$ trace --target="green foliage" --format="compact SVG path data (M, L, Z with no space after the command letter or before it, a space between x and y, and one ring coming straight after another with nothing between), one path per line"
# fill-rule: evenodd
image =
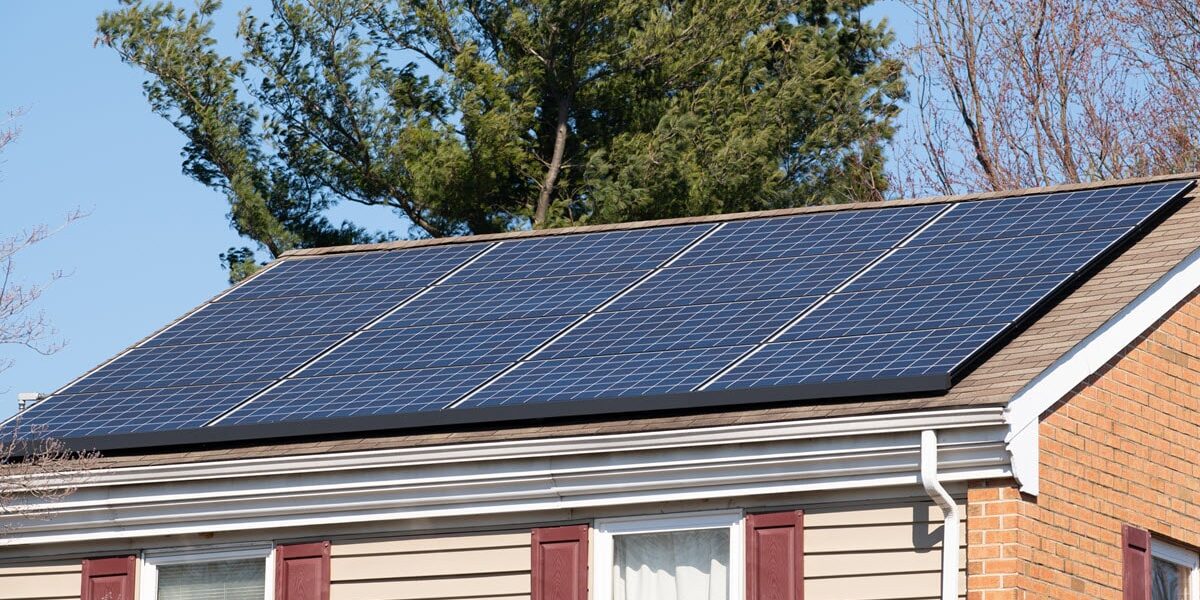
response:
M381 238L349 223L333 224L322 215L337 201L388 207L412 224L409 235L437 236L726 212L878 198L883 188L881 145L892 133L897 100L905 94L899 64L881 55L892 39L883 25L862 22L857 13L869 0L716 0L649 2L633 0L306 0L277 0L265 19L243 10L238 34L245 50L239 59L220 55L211 32L218 1L202 0L192 12L165 3L123 0L120 8L98 17L99 40L150 75L144 87L152 108L185 133L184 173L228 196L232 226L273 256L291 248L362 242ZM235 280L253 271L253 253L235 249L222 256Z

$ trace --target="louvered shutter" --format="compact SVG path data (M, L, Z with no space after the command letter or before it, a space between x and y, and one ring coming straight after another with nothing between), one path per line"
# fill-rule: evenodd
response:
M135 556L123 556L97 559L85 559L82 564L82 579L81 600L134 600L134 584L136 561Z
M1123 557L1123 600L1150 600L1151 596L1150 580L1151 559L1150 550L1150 534L1145 530L1124 524L1122 531Z
M328 600L330 581L330 543L326 541L313 543L282 545L277 546L276 551L275 595L277 600Z
M746 568L747 600L803 600L803 513L799 510L786 512L746 515Z
M588 525L575 525L569 526L533 529L532 538L532 600L588 600Z

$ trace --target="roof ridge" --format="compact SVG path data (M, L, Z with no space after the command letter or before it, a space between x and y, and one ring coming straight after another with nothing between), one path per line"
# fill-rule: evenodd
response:
M453 244L471 243L613 231L633 230L657 227L722 222L797 215L900 207L944 203L952 203L1091 189L1096 189L1200 178L1200 171L1183 173L1098 181L955 195L932 196L907 199L836 204L665 219L505 232L501 233L458 236L290 250L281 254L278 259L386 250L394 250Z

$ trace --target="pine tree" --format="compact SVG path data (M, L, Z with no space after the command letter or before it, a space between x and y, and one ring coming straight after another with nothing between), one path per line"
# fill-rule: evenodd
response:
M353 202L393 209L411 225L408 236L437 236L704 214L878 198L884 187L881 144L892 135L898 99L905 94L900 65L883 54L892 37L884 25L865 22L858 13L870 0L716 0L647 2L634 0L341 0L275 1L268 17L242 11L238 35L245 51L240 57L222 56L211 31L220 2L203 0L190 12L167 3L123 0L121 7L98 17L99 41L150 75L144 89L152 108L185 134L184 173L228 196L232 226L272 257L291 248L362 242L385 237L349 223L333 224L325 215L334 203ZM234 279L253 271L254 250L242 247L223 254Z

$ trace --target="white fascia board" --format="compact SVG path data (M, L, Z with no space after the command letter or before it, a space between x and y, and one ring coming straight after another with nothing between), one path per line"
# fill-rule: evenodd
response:
M294 474L433 464L493 462L514 459L699 447L752 442L759 443L777 440L811 439L939 429L990 426L1003 416L997 407L868 415L673 430L457 444L409 448L210 461L191 463L124 467L90 472L81 480L78 473L68 473L66 485L74 488L101 487L123 484L142 484L260 476L265 473ZM26 476L40 487L53 488L64 484L55 477Z
M52 520L1 518L0 545L11 546L194 533L528 512L814 491L912 485L918 481L921 430L939 430L939 469L947 482L1012 476L1003 440L1007 431L1001 407L994 407L627 434L492 443L116 469L95 473L82 488L54 504Z
M1004 412L1010 430L1006 439L1012 458L1012 468L1023 492L1036 496L1039 488L1038 475L1039 456L1037 426L1042 415L1087 378L1095 373L1143 334L1200 286L1200 250L1196 250L1178 264L1098 329L1078 344L1030 382L1011 399Z

